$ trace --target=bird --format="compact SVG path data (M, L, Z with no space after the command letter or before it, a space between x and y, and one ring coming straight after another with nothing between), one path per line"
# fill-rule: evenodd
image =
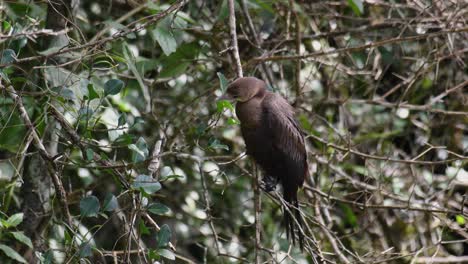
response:
M300 249L303 250L304 235L301 230L303 223L299 210L299 205L297 195L298 190L303 186L304 181L309 175L304 135L296 118L294 108L280 94L269 91L265 82L255 77L243 77L235 80L228 85L222 99L232 99L236 101L235 111L240 123L241 131L246 147L246 154L252 157L263 171L262 186L266 192L274 191L278 183L282 186L282 193L287 205L283 207L283 217L287 238L295 244L297 234Z

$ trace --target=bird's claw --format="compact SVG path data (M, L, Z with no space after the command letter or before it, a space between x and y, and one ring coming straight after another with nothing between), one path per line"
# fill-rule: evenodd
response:
M266 192L271 192L275 191L277 183L276 181L270 178L267 177L262 179L261 186Z

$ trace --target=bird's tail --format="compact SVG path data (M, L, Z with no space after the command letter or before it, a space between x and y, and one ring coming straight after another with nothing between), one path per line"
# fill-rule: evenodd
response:
M297 237L301 251L303 251L304 243L304 235L302 231L303 229L303 221L299 209L299 205L297 197L297 194L289 195L285 194L284 198L287 203L287 208L284 208L284 221L286 228L286 232L288 240L293 242L293 245L295 245Z

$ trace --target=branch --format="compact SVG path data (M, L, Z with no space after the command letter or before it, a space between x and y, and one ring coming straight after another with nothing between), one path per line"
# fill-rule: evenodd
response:
M232 52L233 54L237 77L239 78L243 77L243 73L239 54L238 47L237 38L236 27L235 8L234 4L234 0L228 0L229 10L229 22L231 41Z
M325 140L321 138L311 134L306 137L312 138L327 146L334 148L338 150L347 152L366 158L391 162L403 163L412 164L431 165L442 164L447 164L454 161L459 160L468 160L468 156L463 156L459 154L456 154L457 158L441 160L439 161L421 161L413 159L409 160L396 159L382 156L378 156L360 152L349 147L344 147L336 145ZM454 154L456 153L451 153Z
M68 208L67 195L60 178L57 168L56 164L52 156L48 153L39 136L34 126L31 121L25 108L21 97L17 95L16 91L10 84L5 87L0 83L0 88L6 90L11 98L16 102L21 117L26 126L32 135L34 144L39 151L40 155L47 165L47 169L52 180L54 185L54 188L58 196L60 205L61 205L65 218L67 225L71 228L73 227L72 223L72 217Z
M282 56L260 57L254 58L248 62L245 66L246 67L251 64L263 61L271 61L294 60L299 60L306 59L312 57L324 56L334 54L361 50L385 45L393 43L405 42L433 38L442 35L452 34L455 33L468 32L468 27L463 27L461 28L457 28L439 31L439 32L430 33L407 37L399 37L378 41L363 45L352 47L343 48L325 51L320 51L308 54L289 56L291 55Z

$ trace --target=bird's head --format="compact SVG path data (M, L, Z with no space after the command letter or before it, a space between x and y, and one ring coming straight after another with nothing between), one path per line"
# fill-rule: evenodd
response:
M266 86L265 82L261 80L254 77L242 77L244 78L239 78L232 82L227 88L225 94L220 99L233 99L239 102L244 102L248 101L259 93L264 91Z

